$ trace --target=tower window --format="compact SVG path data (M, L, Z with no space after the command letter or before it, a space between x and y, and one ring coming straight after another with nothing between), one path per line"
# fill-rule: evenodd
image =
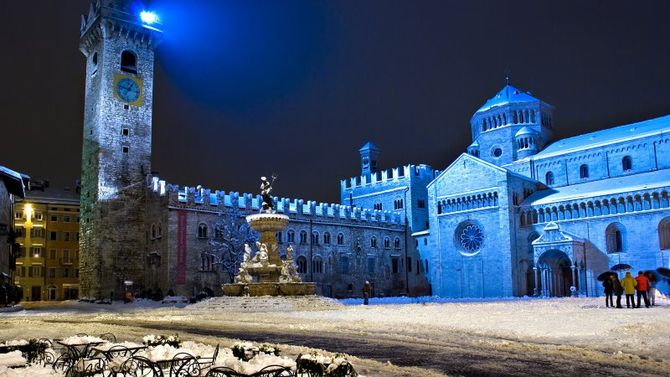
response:
M127 154L129 151L129 147L125 146L121 148L123 149L122 150L124 154Z
M125 136L129 136L129 129L127 128L123 128L122 131L122 135Z
M137 74L137 57L132 51L126 50L121 53L121 70L130 73Z
M93 55L91 60L93 65L96 66L97 66L98 62L98 55L96 51Z
M580 178L588 178L589 176L589 174L588 165L584 164L580 166Z
M623 171L628 171L632 170L632 158L629 156L624 156L622 160L622 165Z

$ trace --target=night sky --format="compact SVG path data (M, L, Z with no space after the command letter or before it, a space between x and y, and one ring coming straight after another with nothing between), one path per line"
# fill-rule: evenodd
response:
M561 138L670 113L670 1L450 1L442 0L230 1L156 0L154 5L161 15L166 36L157 53L154 93L153 168L167 182L230 191L258 191L258 176L278 173L275 195L329 202L339 201L339 179L359 174L358 148L370 139L381 148L380 167L389 168L408 163L425 163L442 170L470 144L469 119L477 108L504 86L507 73L512 84L555 106L555 135ZM71 185L79 176L83 119L84 59L78 49L80 14L88 11L88 0L48 0L18 1L0 0L0 28L2 87L0 91L0 164L59 185Z

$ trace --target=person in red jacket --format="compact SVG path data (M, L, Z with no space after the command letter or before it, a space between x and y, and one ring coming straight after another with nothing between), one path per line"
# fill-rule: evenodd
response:
M637 289L637 308L640 308L641 301L641 297L645 298L644 299L646 309L650 307L648 298L647 293L649 286L649 282L648 278L644 275L643 271L639 271L638 276L635 278L637 282L636 291Z

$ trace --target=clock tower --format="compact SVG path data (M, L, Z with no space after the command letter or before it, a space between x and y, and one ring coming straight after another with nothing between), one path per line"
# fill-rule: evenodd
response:
M101 299L111 297L120 298L127 286L132 285L133 290L142 288L145 250L144 199L147 175L151 172L151 154L154 51L162 36L155 18L140 17L140 10L132 6L137 3L129 0L98 0L91 4L88 14L81 17L80 49L86 59L85 99L81 183L80 250L80 296Z

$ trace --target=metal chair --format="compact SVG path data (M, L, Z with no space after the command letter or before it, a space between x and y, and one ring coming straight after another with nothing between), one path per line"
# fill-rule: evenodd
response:
M170 377L196 377L200 376L201 368L196 357L188 353L183 352L177 354L172 358L172 362L170 364Z
M200 365L201 371L203 371L211 367L212 367L218 356L218 355L220 347L217 343L217 345L213 354L211 357L199 357L197 358L198 362Z
M296 366L297 370L296 375L303 377L323 377L325 374L325 366L312 360L303 358L301 353L296 360Z
M119 369L120 370L119 374L125 377L162 377L164 376L163 372L157 364L147 358L140 356L133 356L124 362Z
M353 367L349 362L345 360L339 364L339 365L329 372L329 376L336 377L357 377L358 374Z

